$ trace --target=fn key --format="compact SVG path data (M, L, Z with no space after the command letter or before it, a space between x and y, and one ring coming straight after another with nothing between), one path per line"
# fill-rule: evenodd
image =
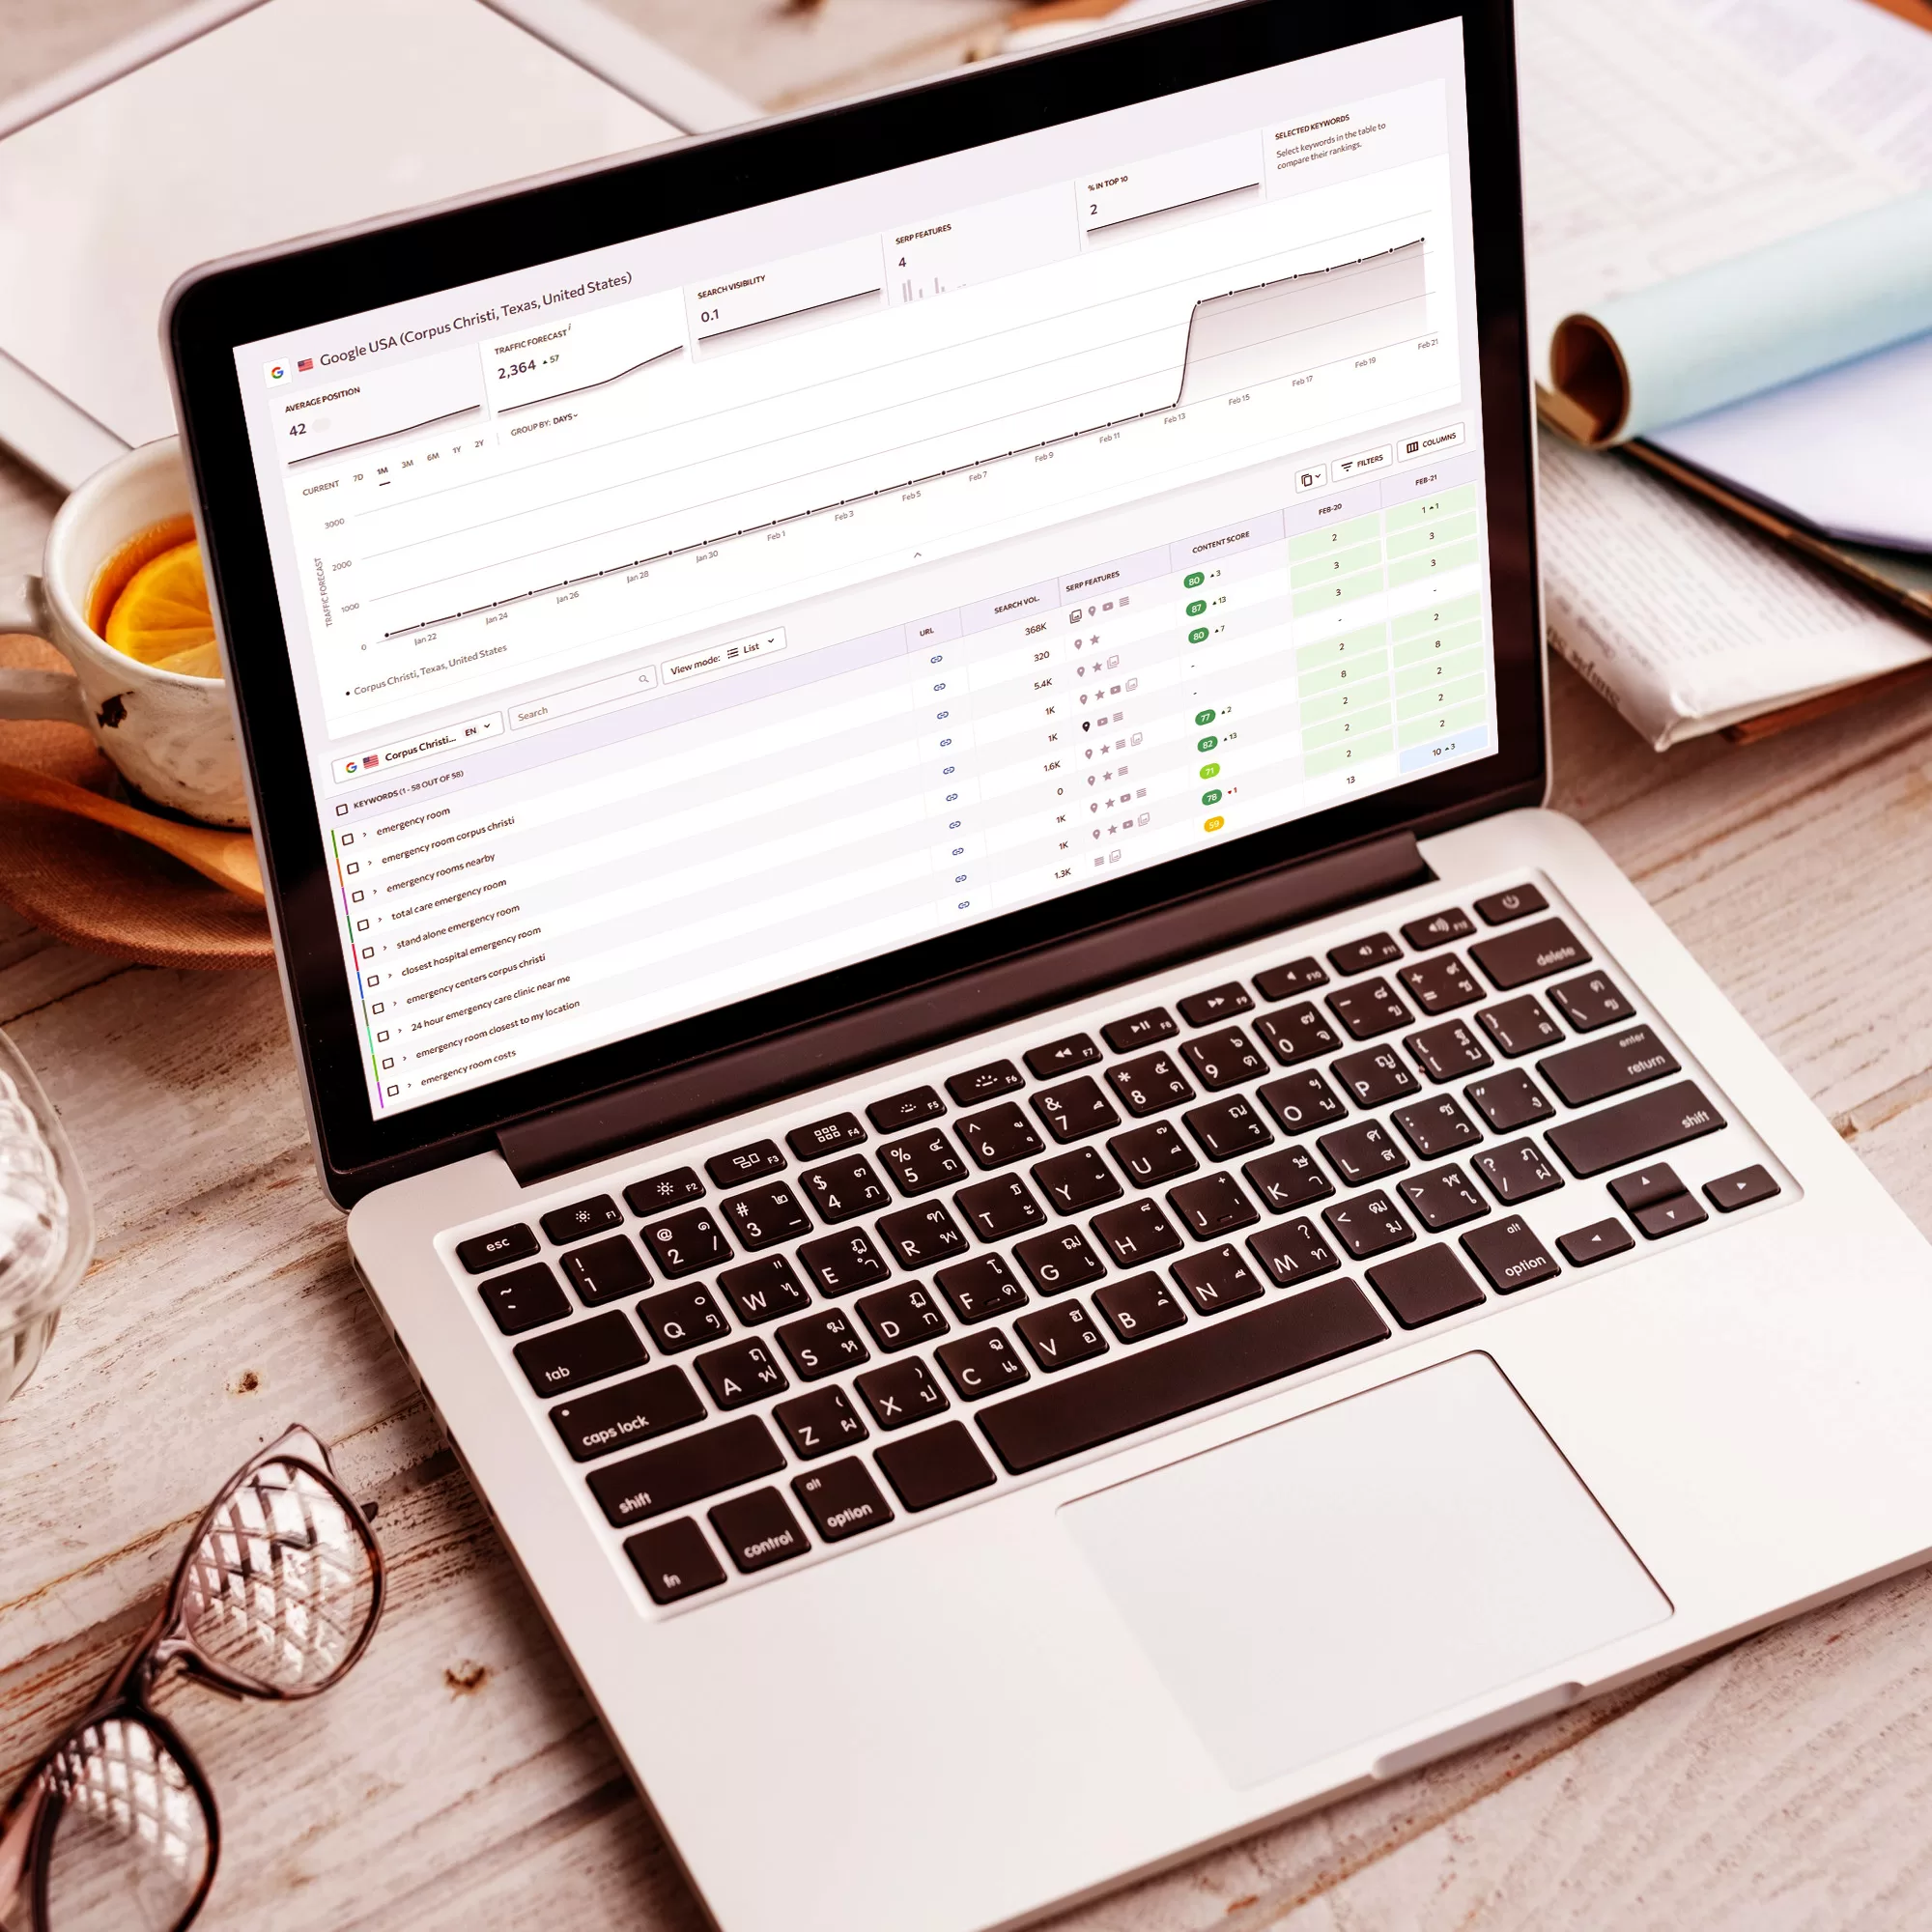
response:
M668 1605L724 1583L724 1572L696 1522L687 1517L631 1537L624 1547L654 1603Z

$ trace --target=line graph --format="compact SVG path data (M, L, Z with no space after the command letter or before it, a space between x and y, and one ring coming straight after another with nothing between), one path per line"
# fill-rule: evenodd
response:
M700 355L712 355L736 353L755 345L827 326L858 314L871 312L883 304L884 288L872 287L748 323L723 327L699 334L696 339Z
M1178 358L1154 329L1104 345L1119 363L1122 350L1162 351L1152 369L1100 371L1113 379L1087 389L1069 389L1066 373L1054 374L1060 415L1091 395L1099 406L1063 428L1005 445L977 440L951 454L945 433L873 444L841 464L814 463L759 477L757 494L767 499L853 473L855 461L872 471L853 477L865 487L807 498L739 522L725 513L753 495L742 487L708 497L684 493L678 506L685 528L674 540L623 558L584 558L591 566L503 585L503 573L564 551L542 543L521 551L494 541L488 565L397 584L371 597L371 605L423 604L437 588L489 578L489 594L456 600L431 615L412 614L381 629L385 641L530 602L746 538L849 513L858 505L900 497L955 477L980 474L1219 397L1232 397L1424 334L1430 325L1426 244L1420 237L1363 256L1196 299L1179 335ZM570 532L572 549L614 540L646 520L631 518L603 528ZM682 472L666 468L653 481L686 480L716 468L716 454L701 450ZM962 426L980 434L1040 414L1037 406ZM892 459L935 450L948 458L929 468L900 471ZM926 412L974 385L916 397ZM1070 368L1095 360L1100 352L1082 348L1055 359ZM892 422L906 413L906 403L890 403L867 414ZM838 428L864 441L864 417L846 417ZM1104 400L1123 397L1140 406L1104 414ZM420 545L409 542L370 555L373 560L403 554ZM1025 378L1052 368L1042 360L1018 373ZM783 440L770 439L764 452L777 451ZM525 525L525 512L503 521Z
M302 454L289 459L286 467L292 469L321 462L349 453L397 441L430 429L442 427L482 413L482 405L474 404L395 429L334 445L326 449Z
M1204 396L1229 393L1281 378L1310 366L1371 352L1390 342L1426 331L1428 319L1424 242L1418 239L1379 253L1308 273L1269 281L1198 303L1192 317L1177 404L1188 404Z
M1089 246L1104 246L1159 233L1193 220L1210 218L1262 200L1264 185L1258 180L1140 213L1089 226L1085 232Z
M685 355L681 344L646 356L607 377L570 386L544 396L504 405L495 412L499 419L579 396L607 389L647 369Z

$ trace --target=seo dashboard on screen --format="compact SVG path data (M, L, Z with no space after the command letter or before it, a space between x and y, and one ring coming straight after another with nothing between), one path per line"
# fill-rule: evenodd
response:
M1460 26L1451 21L311 328L238 351L374 1110L401 1110L1491 753L1495 745Z

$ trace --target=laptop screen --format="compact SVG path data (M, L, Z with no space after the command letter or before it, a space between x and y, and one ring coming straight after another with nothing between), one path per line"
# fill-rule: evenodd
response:
M1429 776L1497 752L1462 31L1452 19L248 343L236 354L373 1116L386 1117Z

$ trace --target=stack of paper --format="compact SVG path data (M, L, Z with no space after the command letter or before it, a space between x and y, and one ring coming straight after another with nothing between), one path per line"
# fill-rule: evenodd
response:
M1611 10L1569 0L1519 0L1532 339L1544 353L1562 317L1905 197L1932 184L1932 37L1861 0L1622 0ZM1591 682L1659 747L1932 658L1932 642L1774 541L1733 525L1616 455L1585 455L1545 436L1542 511L1550 637ZM1786 450L1770 419L1728 411L1652 436L1705 470L1747 469L1818 507L1851 511L1839 525L1893 537L1910 516L1860 503L1844 443ZM1932 615L1932 568L1870 555L1871 580L1903 599L1917 580ZM1810 384L1795 384L1772 406L1798 438L1820 408ZM1875 381L1869 365L1855 363L1815 381L1827 389ZM1922 342L1889 355L1925 357ZM1858 556L1832 550L1834 560L1857 568Z
M1539 497L1547 617L1550 639L1592 685L1660 750L1684 738L1731 726L1822 691L1932 661L1932 645L1824 571L1809 567L1773 538L1722 516L1626 457L1585 453L1547 430L1542 436Z

